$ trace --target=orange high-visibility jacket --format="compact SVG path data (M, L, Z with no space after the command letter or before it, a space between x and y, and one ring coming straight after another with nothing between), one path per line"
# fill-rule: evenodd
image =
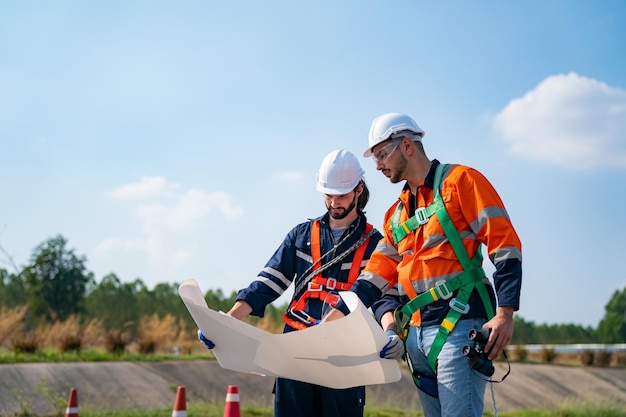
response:
M384 237L379 243L353 289L360 295L360 291L371 292L372 286L389 296L373 305L378 318L398 304L402 304L433 287L436 282L453 278L463 272L463 268L457 258L436 216L432 216L428 222L409 234L396 245L392 236L392 216L399 214L399 223L404 222L415 213L415 209L431 204L434 199L433 185L435 169L439 162L434 160L429 173L414 196L406 185L397 201L387 210L384 220ZM498 305L519 308L519 298L521 286L521 242L510 220L506 210L498 194L486 178L476 170L462 165L449 165L444 172L441 188L441 195L450 218L454 224L471 259L481 244L486 245L488 256L495 266L494 281ZM448 300L441 300L424 307L413 315L411 325L439 323L448 311ZM485 316L484 307L478 294L472 294L470 301L470 312L464 317ZM361 297L367 305L373 297L369 294ZM485 280L491 295L494 289Z

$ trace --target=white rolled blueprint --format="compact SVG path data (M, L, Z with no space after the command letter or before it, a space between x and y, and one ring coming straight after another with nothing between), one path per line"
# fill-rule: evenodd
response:
M272 334L209 308L196 281L190 278L180 285L178 292L196 324L206 337L217 345L212 351L221 367L236 371L274 377L281 377L339 389L357 386L389 383L398 381L401 377L398 360L380 358L379 353L388 340L384 332L356 295L350 291L339 293L352 311L346 317L309 328L284 334Z

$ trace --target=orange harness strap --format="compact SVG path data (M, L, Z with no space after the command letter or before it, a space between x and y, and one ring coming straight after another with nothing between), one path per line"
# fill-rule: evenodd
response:
M310 316L303 311L306 306L306 300L310 298L315 299L320 299L333 307L339 300L339 296L330 291L345 291L349 290L360 274L361 266L369 241L369 237L365 242L356 249L353 259L347 282L338 282L333 278L324 278L320 274L316 275L308 282L306 290L298 300L294 298L290 304L288 311L300 313L302 321L296 321L284 313L283 320L292 327L301 330L318 323L318 319ZM320 259L321 255L320 230L320 222L317 220L313 222L311 232L311 251L313 270L315 271L321 267ZM366 226L365 234L369 234L373 227L369 222ZM307 325L303 322L306 319Z

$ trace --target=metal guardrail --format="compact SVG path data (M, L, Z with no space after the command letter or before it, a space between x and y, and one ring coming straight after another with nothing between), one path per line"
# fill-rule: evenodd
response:
M617 352L626 352L626 343L622 343L618 344L536 344L514 345L509 345L509 351L519 347L525 349L529 352L538 352L544 349L552 349L557 353L579 353L585 351L591 351L596 352L600 351Z

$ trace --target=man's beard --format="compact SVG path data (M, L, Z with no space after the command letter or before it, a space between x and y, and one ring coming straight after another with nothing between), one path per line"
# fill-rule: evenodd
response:
M389 179L391 183L397 183L403 180L403 178L402 178L406 168L408 162L404 155L400 154L400 158L397 162L393 168L393 172Z
M355 196L349 206L338 213L333 212L332 208L329 206L326 207L330 216L335 219L339 220L343 219L348 216L349 213L355 208L357 200L356 198L356 194L355 192Z

